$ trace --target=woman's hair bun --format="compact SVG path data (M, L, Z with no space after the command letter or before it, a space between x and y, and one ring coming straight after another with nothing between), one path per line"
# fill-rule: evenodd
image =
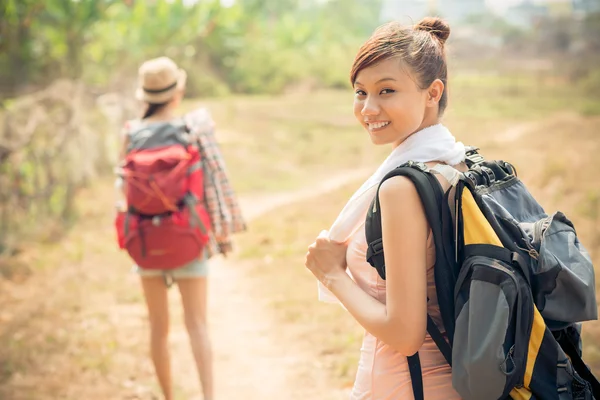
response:
M427 31L439 39L442 44L444 44L448 38L450 34L450 27L448 23L442 19L438 17L425 17L416 25L414 29L417 30Z

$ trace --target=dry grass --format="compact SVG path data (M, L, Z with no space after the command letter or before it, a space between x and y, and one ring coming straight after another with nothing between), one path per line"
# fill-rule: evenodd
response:
M5 344L0 349L0 398L13 400L38 399L72 399L76 398L99 399L114 398L115 387L132 399L150 399L151 388L143 384L154 379L148 358L138 356L146 353L146 343L137 335L133 337L122 335L134 326L142 333L145 329L145 316L138 305L143 301L134 276L127 274L128 262L122 254L116 254L110 217L105 209L112 193L106 193L106 188L112 186L107 182L101 182L96 186L81 193L77 205L81 220L58 244L31 243L27 252L18 255L17 261L30 267L35 273L26 282L0 281L2 308L0 312L0 341Z
M328 228L359 182L310 201L278 208L251 224L250 231L239 239L240 257L255 260L254 274L257 294L271 297L274 314L285 324L293 323L304 327L303 331L293 331L293 340L306 342L317 359L328 365L334 377L344 385L350 384L354 376L362 330L340 306L318 303L315 280L303 266L306 248L321 230ZM600 119L577 119L549 125L541 124L526 131L509 146L502 147L490 140L482 145L484 153L490 157L501 157L513 161L521 176L533 193L549 212L558 208L570 216L576 225L581 240L591 252L596 265L600 265L600 203L599 199L600 187L595 168L600 141L596 140ZM600 370L600 323L596 321L584 324L584 348L586 361L596 370ZM566 151L565 143L570 143Z
M463 142L479 145L489 158L499 157L507 159L515 164L521 176L548 211L558 208L567 213L575 222L581 239L591 252L596 265L600 265L600 237L598 229L600 186L595 175L599 142L597 137L600 120L596 117L584 118L565 103L570 97L564 98L562 103L548 96L528 106L519 99L505 96L489 101L482 97L475 108L470 108L470 102L459 100L448 112L446 122ZM267 292L272 299L274 313L285 323L302 324L307 331L294 339L308 342L317 359L330 363L331 372L345 385L352 381L361 337L361 330L340 307L318 303L316 299L316 282L303 267L304 254L307 246L321 230L329 226L358 182L317 200L283 207L274 210L250 225L250 232L240 238L241 257L254 260L257 294ZM585 323L584 331L586 358L596 370L600 369L600 348L596 344L600 335L600 323ZM382 156L381 150L368 146L378 157ZM498 111L505 114L505 119L499 119ZM483 106L488 112L478 112ZM312 174L310 169L302 172ZM504 108L496 108L501 103Z
M385 149L373 150L369 144L369 139L356 122L352 114L352 92L322 92L324 93L274 97L237 97L207 104L217 122L217 134L221 141L228 167L232 174L235 187L239 193L271 192L298 188L310 183L314 175L329 170L334 171L374 164L385 155Z
M126 272L128 262L124 256L112 254L112 227L108 210L112 205L112 194L91 189L79 197L80 221L61 243L32 243L18 259L24 265L22 279L9 283L0 280L0 338L6 345L0 348L0 397L14 399L78 398L99 399L119 386L131 398L144 398L151 389L137 383L153 381L143 342L121 337L123 332L145 329L143 315L133 314L142 300ZM546 95L524 96L502 93L497 85L485 90L456 81L445 121L462 141L480 145L489 157L503 157L513 161L534 193L548 209L560 208L574 220L582 239L600 266L600 237L598 230L600 187L595 173L598 169L598 119L576 117L555 121L554 113L564 110L579 110L583 100L574 101L572 96L555 97L550 90ZM372 147L352 116L352 92L314 92L280 97L240 97L206 102L218 124L218 133L237 192L246 195L280 192L313 184L315 177L341 170L376 165L389 149ZM302 267L306 247L320 231L330 224L358 182L320 198L278 208L251 223L250 230L239 239L239 257L252 265L252 284L258 296L269 298L274 317L281 322L281 330L273 334L298 343L314 358L314 362L328 369L336 383L344 386L352 383L362 331L340 306L318 303L315 279ZM596 322L585 326L586 356L598 369L600 328ZM547 119L549 123L512 131L508 138L500 134L518 123ZM110 272L99 272L107 261L114 264ZM80 393L70 393L75 375ZM78 285L83 275L87 275L85 287ZM54 281L67 282L59 287L52 286ZM119 371L131 371L131 375L118 375ZM5 390L2 385L9 380L12 385ZM27 270L35 273L26 280ZM104 183L97 188L108 188L110 184ZM144 354L143 362L134 356ZM113 273L123 267L124 274ZM15 390L24 394L17 398Z
M556 122L549 126L543 126L523 137L518 146L510 155L532 192L540 201L547 211L561 210L572 220L582 243L590 253L596 267L600 266L600 181L598 174L600 163L598 156L600 152L600 117L577 118L571 117ZM600 371L600 321L584 323L583 331L585 359L596 371ZM597 278L597 293L600 293L600 279Z
M238 193L276 191L298 188L310 183L316 173L374 165L387 154L388 149L373 147L364 131L358 125L352 113L353 91L349 89L345 91L315 91L274 97L266 96L241 96L201 102L209 107L217 123L217 131ZM538 86L534 79L521 79L516 83L509 78L472 76L455 74L450 87L450 103L444 120L462 140L479 144L492 134L508 128L516 123L547 118L558 112L569 110L580 112L598 107L599 102L583 96L575 89L562 84ZM188 100L183 107L190 108L199 104L194 100Z

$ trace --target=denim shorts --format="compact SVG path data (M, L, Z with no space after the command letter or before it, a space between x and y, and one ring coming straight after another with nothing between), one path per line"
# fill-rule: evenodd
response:
M143 277L162 276L168 276L175 280L180 279L201 277L205 277L208 275L209 263L206 257L202 257L191 262L179 268L166 270L144 269L136 265L133 268L133 272Z

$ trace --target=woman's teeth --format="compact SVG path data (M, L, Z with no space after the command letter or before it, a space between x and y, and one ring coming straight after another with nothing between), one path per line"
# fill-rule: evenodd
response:
M388 125L391 122L387 121L389 122L382 122L372 123L368 123L369 128L372 129L377 129L382 128Z

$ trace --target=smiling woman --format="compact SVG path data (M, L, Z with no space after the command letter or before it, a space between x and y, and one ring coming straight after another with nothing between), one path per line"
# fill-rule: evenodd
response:
M392 152L379 168L353 195L327 234L321 234L309 248L305 265L337 298L366 331L355 381L351 396L351 400L392 400L418 397L430 400L460 398L452 387L451 369L426 331L428 313L443 333L434 280L435 248L432 235L418 193L406 177L393 177L383 182L379 194L387 278L383 281L366 260L367 246L364 226L365 216L381 180L386 173L408 160L443 163L459 169L464 169L465 149L439 120L447 104L447 71L444 46L450 32L448 25L439 18L426 18L415 26L406 27L393 23L381 26L359 50L351 71L351 81L355 91L354 114L376 145L391 145ZM423 388L417 397L418 382L411 382L411 367L406 358L418 352L420 356ZM441 178L440 182L446 190L450 184ZM351 272L352 278L345 272L346 268Z

